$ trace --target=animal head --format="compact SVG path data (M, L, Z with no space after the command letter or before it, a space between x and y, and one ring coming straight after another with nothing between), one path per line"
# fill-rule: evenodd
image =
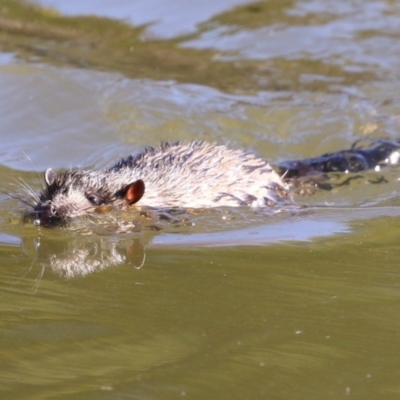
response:
M111 206L117 209L123 209L138 202L142 197L145 191L145 187L144 182L140 179L117 187L109 185L103 173L79 170L75 170L57 174L51 169L47 169L44 174L45 188L39 196L39 199L32 213L35 223L45 226L49 226L58 225L69 219L94 212L105 206Z

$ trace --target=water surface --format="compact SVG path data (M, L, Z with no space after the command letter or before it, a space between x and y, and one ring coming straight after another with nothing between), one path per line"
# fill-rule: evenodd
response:
M256 152L276 165L282 161L310 157L350 147L355 140L368 137L399 138L400 7L393 1L268 1L178 2L140 1L64 2L53 0L30 2L0 0L0 300L0 390L6 399L113 399L118 398L151 399L259 399L335 399L348 396L359 399L398 398L400 361L398 311L400 306L399 241L400 234L399 171L397 166L361 174L332 176L333 189L302 197L293 190L294 201L300 206L273 215L250 209L183 210L152 219L135 212L99 216L75 222L66 229L47 229L19 222L24 205L15 198L26 184L38 192L45 168L104 167L125 156L164 141L202 139ZM115 229L121 217L127 229Z

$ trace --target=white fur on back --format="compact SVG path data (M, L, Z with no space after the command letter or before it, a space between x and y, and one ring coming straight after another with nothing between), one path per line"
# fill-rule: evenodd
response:
M173 206L196 208L245 205L260 206L268 205L268 201L277 202L282 197L286 198L286 190L281 179L268 163L252 154L239 150L232 150L223 145L217 146L202 142L195 141L188 144L179 143L172 145L167 145L155 150L150 150L138 157L135 168L127 165L115 172L111 172L112 179L108 179L116 189L138 179L142 179L146 185L145 194L138 204L154 207L175 207Z

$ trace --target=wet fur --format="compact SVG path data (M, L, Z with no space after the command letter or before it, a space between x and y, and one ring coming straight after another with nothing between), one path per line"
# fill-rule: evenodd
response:
M53 218L49 213L58 219L72 218L93 212L99 207L108 205L118 209L125 209L137 202L138 205L159 208L173 207L196 208L204 208L224 206L249 206L258 207L271 206L288 200L287 189L279 176L267 162L250 153L239 150L232 150L223 145L217 146L201 141L187 143L164 144L160 147L146 149L143 153L123 159L107 170L95 171L77 169L56 174L51 170L46 171L46 186L39 199L32 214L42 223Z

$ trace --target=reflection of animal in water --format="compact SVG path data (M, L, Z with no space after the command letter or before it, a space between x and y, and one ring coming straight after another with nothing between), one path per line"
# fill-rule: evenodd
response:
M72 278L81 277L94 272L98 272L109 267L124 264L131 264L134 268L139 269L144 265L145 259L145 250L139 238L135 238L132 240L118 241L105 238L98 238L90 236L62 238L62 240L57 240L46 238L35 239L35 257L34 261L40 263L44 271L45 269L49 268L56 274L65 278ZM24 248L29 247L27 242L33 239L24 239Z
M264 160L241 150L232 150L223 145L218 146L199 141L188 143L165 144L156 149L151 148L136 156L131 156L118 162L106 171L94 171L78 169L57 173L50 169L45 172L45 188L39 196L31 194L31 198L25 202L32 204L32 210L26 214L39 225L49 226L58 224L78 216L110 209L127 209L134 204L156 208L204 208L224 206L244 206L281 208L286 204L290 204L287 180L317 173L321 174L344 171L355 172L375 167L382 163L389 163L394 159L400 144L393 141L381 139L370 142L366 147L354 146L349 150L326 154L320 157L283 163L276 168L282 177Z

